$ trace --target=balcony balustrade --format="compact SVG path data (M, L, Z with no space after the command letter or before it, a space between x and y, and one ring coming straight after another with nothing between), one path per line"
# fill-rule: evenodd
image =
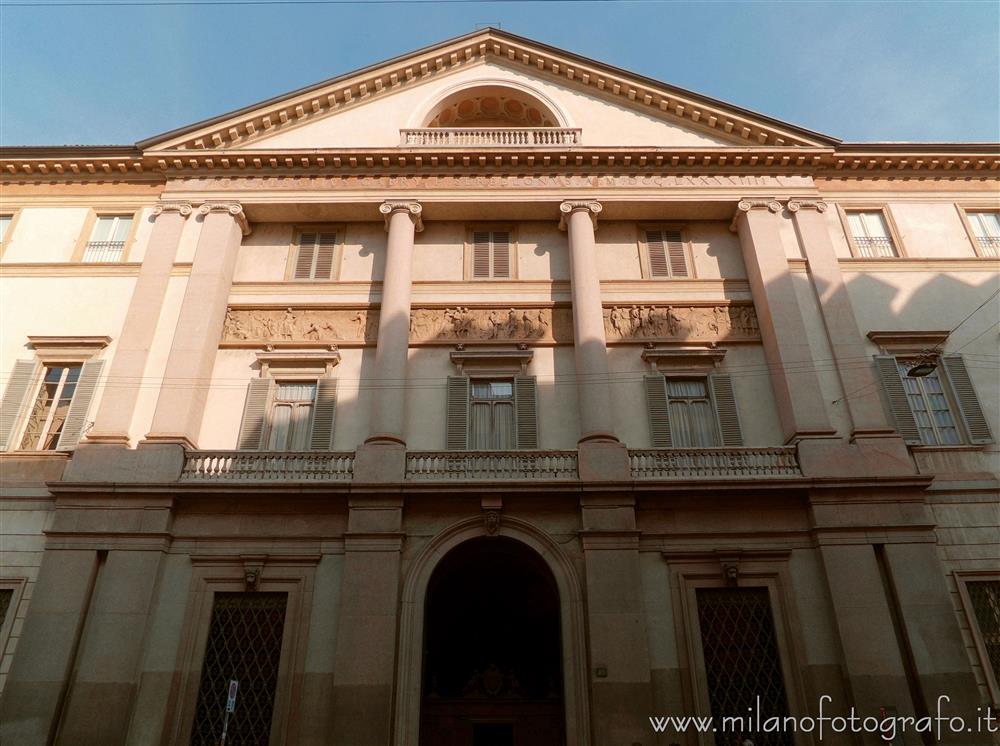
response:
M794 446L775 448L712 448L629 450L631 477L636 480L660 480L709 478L722 479L745 478L749 479L798 478L802 477Z
M82 262L87 263L106 263L121 262L124 253L125 241L89 241L86 246L82 258Z
M577 464L577 453L573 451L451 451L447 452L411 452L406 455L406 477L407 481L436 480L448 481L456 480L576 480L578 475Z
M405 129L401 130L401 147L537 147L579 145L581 138L581 130L577 128L435 128Z
M201 481L218 482L241 481L339 481L352 479L354 452L264 452L242 451L193 451L187 453L180 481Z
M1000 237L996 236L977 236L977 241L983 255L994 257L1000 257Z

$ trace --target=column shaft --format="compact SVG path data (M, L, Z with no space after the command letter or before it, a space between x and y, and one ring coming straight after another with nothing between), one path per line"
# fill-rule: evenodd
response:
M169 356L163 384L157 403L150 433L146 437L146 441L173 442L194 448L198 436L225 318L238 249L243 235L250 232L239 204L205 204L199 210L205 216L190 278L187 285Z
M150 349L158 324L176 254L187 216L191 213L191 205L184 203L166 203L154 208L155 223L144 257L112 363L93 429L87 436L88 441L128 445L130 428L146 367Z

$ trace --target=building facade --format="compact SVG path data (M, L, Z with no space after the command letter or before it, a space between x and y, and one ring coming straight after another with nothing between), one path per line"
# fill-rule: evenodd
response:
M940 743L998 743L976 711L1000 703L1000 497L998 491L1000 212L997 145L851 144L490 28L127 147L6 148L2 152L2 352L0 626L3 742L14 744L215 744L223 729L231 680L237 681L229 743L348 746L617 746L733 743L737 733L658 730L649 718L669 715L814 716L966 716L970 728L941 734ZM819 732L765 733L748 721L754 744L820 744ZM880 733L833 733L828 725L822 743L885 744ZM931 743L912 728L892 743Z

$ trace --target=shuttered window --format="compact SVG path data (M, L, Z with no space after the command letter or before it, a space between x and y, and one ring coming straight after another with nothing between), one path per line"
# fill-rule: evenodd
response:
M333 276L338 238L338 233L332 232L304 232L300 234L296 250L293 274L293 279L300 280L331 280Z
M681 232L677 230L647 230L645 234L647 256L650 278L686 278L690 276L686 252Z
M946 355L939 358L939 367L928 375L919 377L907 375L916 361L886 356L876 356L875 362L897 429L907 443L918 445L955 445L963 443L963 433L958 424L959 418L964 426L968 442L975 444L992 443L992 434L963 359L960 355Z
M66 422L82 370L82 363L69 363L64 365L56 364L47 366L29 412L19 448L21 450L55 450Z
M337 395L337 380L333 378L321 378L316 381L276 381L269 378L253 379L248 386L238 444L240 450L295 451L318 450L331 450L333 445Z
M316 384L300 382L278 382L276 387L270 411L266 444L266 451L301 451L307 449L311 433L312 415L316 392Z
M472 238L472 278L477 279L511 279L511 265L512 237L510 231L473 231Z
M696 379L674 378L661 375L647 375L644 380L652 447L657 448L698 448L723 446L738 447L743 445L742 432L730 375L719 373Z
M452 450L526 450L538 448L537 400L536 379L532 376L519 376L503 379L470 379L462 376L448 378L447 393L447 449Z

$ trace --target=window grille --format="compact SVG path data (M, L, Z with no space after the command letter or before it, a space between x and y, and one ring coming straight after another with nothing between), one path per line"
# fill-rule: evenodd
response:
M82 258L82 262L117 262L122 261L126 242L131 230L133 217L129 215L99 216L86 246Z
M269 742L278 675L287 600L287 593L216 593L205 653L191 742L191 746L216 746L221 735L230 679L239 681L235 709L229 720L227 746L266 746Z
M788 714L786 694L768 592L767 588L698 588L696 593L699 622L712 717L718 720L725 716L745 718L755 712L757 696L760 700L761 721L769 717L783 717ZM747 732L756 746L792 746L791 733L751 733L752 722L747 724ZM728 746L733 743L733 732L722 733L720 729L715 738L716 746Z
M853 240L859 256L864 257L897 257L898 253L892 239L885 217L881 211L853 211L847 213L848 222L851 230Z
M1000 256L1000 213L994 212L977 211L966 213L973 230L977 244L982 255L995 257Z
M967 583L967 590L985 650L987 659L997 681L1000 681L1000 579L989 581L972 581Z

